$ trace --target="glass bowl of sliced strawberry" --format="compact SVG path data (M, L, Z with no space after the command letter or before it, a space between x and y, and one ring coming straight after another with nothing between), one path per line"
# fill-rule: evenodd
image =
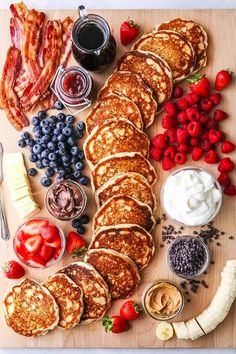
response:
M43 268L48 267L60 260L64 252L65 248L65 237L63 231L57 226L48 219L46 218L33 218L28 220L22 225L18 229L15 234L13 241L14 250L18 258L24 263L29 266L36 268Z

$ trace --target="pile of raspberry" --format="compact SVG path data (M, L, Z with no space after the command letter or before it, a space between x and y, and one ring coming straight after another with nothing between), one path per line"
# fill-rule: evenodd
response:
M150 154L153 159L157 161L162 161L162 166L163 170L169 170L176 165L185 165L188 155L191 155L192 160L195 161L202 159L209 164L218 164L218 170L219 172L218 181L224 189L224 194L232 196L236 195L236 187L232 184L229 174L235 166L230 157L224 157L218 153L229 154L235 149L235 144L226 139L226 134L222 131L220 126L221 122L228 118L228 114L217 107L220 103L222 97L220 93L214 92L206 98L197 93L190 92L183 96L183 91L182 87L178 86L173 89L173 100L166 103L164 108L165 114L162 119L162 126L164 130L163 134L158 134L152 139L151 144Z

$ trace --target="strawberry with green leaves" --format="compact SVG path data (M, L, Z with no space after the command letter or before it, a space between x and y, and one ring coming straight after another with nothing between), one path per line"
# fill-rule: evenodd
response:
M25 275L25 271L23 267L17 262L13 260L6 262L2 268L3 268L3 271L6 277L10 279L18 279L24 276Z
M67 237L66 247L67 253L73 257L78 257L82 255L87 249L87 246L85 241L80 235L73 231L70 231Z
M132 20L128 19L128 20L123 22L120 27L120 38L121 42L123 45L127 45L133 41L135 39L139 32L139 26Z
M128 331L129 327L128 323L124 318L120 316L114 315L110 317L107 315L103 317L102 324L104 327L106 332L112 331L110 332L115 333L121 333L127 331Z
M220 91L224 89L226 87L231 83L232 79L233 72L229 69L225 69L227 70L222 70L217 73L215 81L215 90Z
M191 92L197 94L201 96L201 97L208 98L210 97L210 83L205 74L196 74L188 79L187 78L187 82L189 82L189 88Z
M132 300L128 300L121 306L120 311L120 316L127 320L127 321L131 321L134 320L138 318L141 310L140 306Z

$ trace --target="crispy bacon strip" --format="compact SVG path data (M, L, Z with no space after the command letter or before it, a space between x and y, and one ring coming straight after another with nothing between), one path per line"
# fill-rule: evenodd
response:
M22 2L10 5L10 10L13 16L10 20L10 33L11 37L12 45L21 50L22 49L23 31L23 24L28 13L28 9L27 8L23 2Z
M22 56L24 65L29 77L31 78L31 81L35 81L39 76L41 71L40 66L38 60L39 49L41 44L41 37L43 22L44 24L45 14L37 11L33 9L29 11L25 19L23 26L23 38Z
M20 130L24 127L28 125L29 123L27 119L23 113L20 108L19 101L13 89L14 87L16 74L19 69L21 65L21 55L20 50L14 47L9 47L7 54L7 56L3 70L1 79L0 90L0 99L2 107L6 114L8 119L15 128L15 129Z

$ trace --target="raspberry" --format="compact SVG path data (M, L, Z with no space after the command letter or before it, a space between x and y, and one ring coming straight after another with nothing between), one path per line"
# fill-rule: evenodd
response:
M205 126L209 124L210 120L210 119L206 113L202 112L200 115L199 120L200 123Z
M188 93L185 97L189 105L192 106L198 103L199 103L200 99L200 96L196 93Z
M219 121L223 121L223 120L227 119L228 115L227 113L219 109L217 109L214 111L214 115L213 117L215 120L219 122Z
M208 130L213 129L218 129L219 128L219 124L218 123L215 119L211 119L207 125L207 129L210 129Z
M189 121L193 122L194 121L198 121L200 117L200 114L197 108L191 107L186 110L187 116Z
M165 130L164 134L169 143L171 143L172 144L177 142L177 128L170 128L166 130Z
M229 196L235 196L236 194L236 188L235 186L231 184L232 185L227 186L224 190L224 194L228 195Z
M206 133L202 134L201 139L204 140L202 141L209 140L209 132L204 132Z
M224 140L225 134L221 131L219 131L212 129L209 132L209 141L214 144Z
M167 145L166 140L164 134L157 134L151 141L152 145L156 148L163 149L165 149Z
M211 100L207 98L203 98L201 101L201 107L203 111L208 112L212 109L213 105L212 101Z
M167 114L167 115L171 116L175 116L177 112L177 108L175 103L170 101L166 103L165 103L164 107L165 111Z
M172 145L170 146L169 146L165 149L164 154L165 157L169 157L170 159L174 160L174 158L176 154L176 146Z
M188 131L189 135L193 137L197 137L201 135L202 131L202 128L200 123L198 122L191 122L188 126Z
M152 147L150 150L150 154L152 158L156 161L160 161L163 155L163 150L162 150L158 148Z
M190 142L189 140L191 146L196 147L194 146L198 146L200 142L199 138L195 137L197 138L190 138Z
M219 157L217 153L215 152L217 151L211 150L207 152L204 157L204 161L207 163L212 164L217 163L219 161Z
M177 131L177 141L179 144L183 143L187 140L189 135L187 130L180 128L178 128Z
M203 150L199 147L194 147L192 153L192 160L195 161L199 160L202 156L203 154Z
M179 123L183 124L188 123L188 119L186 111L180 111L177 115L177 119Z
M204 150L206 152L212 150L214 150L215 146L214 148L214 144L210 143L208 140L204 140L201 144L200 146L202 150Z
M175 163L176 163L180 165L182 165L186 163L187 159L186 154L182 152L178 152L175 156Z
M188 153L189 151L189 146L187 144L181 143L183 144L179 144L177 147L177 151L181 153Z
M168 170L174 167L175 165L175 163L168 157L164 157L162 162L162 166L163 170Z
M212 101L214 105L218 105L220 102L222 97L220 93L215 93L210 96L210 100Z
M176 103L180 111L181 110L186 110L189 106L189 105L186 99L183 97L184 98L180 98Z
M231 172L234 168L235 166L232 160L228 157L224 158L220 161L218 168L219 172L227 172L225 173Z
M227 173L222 172L222 174L221 172L217 179L220 184L221 185L225 187L230 185L231 184L231 180L229 176L228 177Z
M222 142L221 148L221 152L224 153L228 153L232 152L235 148L235 144L234 144L229 141L226 140Z
M166 129L172 128L178 125L178 122L176 117L167 115L162 118L162 127Z
M173 88L173 92L172 94L174 98L178 98L182 97L183 93L183 91L182 87L178 86L177 86Z

